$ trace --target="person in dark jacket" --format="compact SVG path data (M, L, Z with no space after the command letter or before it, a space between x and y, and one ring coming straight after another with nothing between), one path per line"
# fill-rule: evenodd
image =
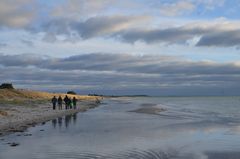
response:
M73 108L76 109L77 100L74 96L72 102L73 104Z
M62 106L63 100L61 96L59 96L58 99L58 109L61 110L62 110Z
M64 99L65 105L65 109L68 109L69 107L69 99L67 95L66 95Z
M57 109L56 108L57 100L58 99L54 96L51 101L52 101L53 106L53 110Z

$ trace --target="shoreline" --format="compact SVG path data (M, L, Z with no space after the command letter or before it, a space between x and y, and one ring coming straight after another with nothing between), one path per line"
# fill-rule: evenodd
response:
M77 104L77 109L64 110L57 110L59 109L53 110L51 104L52 103L44 103L36 105L27 105L23 106L13 105L1 105L0 108L0 113L3 112L0 115L0 137L2 137L9 134L17 132L23 132L30 127L43 123L56 118L59 117L80 112L84 112L90 109L96 108L99 104L96 100L85 100L83 101L79 101Z

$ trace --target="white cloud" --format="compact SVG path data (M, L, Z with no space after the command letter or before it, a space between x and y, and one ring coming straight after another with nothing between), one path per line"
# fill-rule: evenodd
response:
M162 4L162 7L161 5L160 10L161 14L168 16L175 16L180 15L194 11L194 10L196 6L192 3L189 1L178 1L175 3L168 3Z
M113 7L117 7L120 4L126 2L120 2L117 0L69 0L62 4L61 4L54 8L51 12L51 16L59 18L67 18L80 20L78 19L85 19L94 16L99 15L109 8Z
M220 7L224 5L225 1L226 0L196 0L198 1L194 0L192 1L199 5L204 5L204 8L207 10L212 10L216 8L216 7Z
M9 27L18 28L24 27L30 24L34 17L35 12L34 11L33 6L34 8L34 2L31 0L16 0L18 1L12 0L1 0L0 3L0 26L5 26Z
M120 2L116 0L94 1L96 0L78 0L64 1L64 3L55 4L53 8L49 8L52 15L44 20L40 19L36 19L44 15L39 15L35 16L35 14L43 14L43 10L43 6L38 4L39 8L35 8L37 11L32 12L34 9L36 1L28 0L21 0L17 1L11 0L2 0L0 3L0 26L3 26L15 28L25 28L26 31L33 33L45 33L44 41L49 42L54 42L60 39L64 41L73 42L84 40L91 38L109 38L121 40L132 43L138 41L142 41L147 43L178 44L197 44L197 46L222 46L226 47L239 45L239 22L228 21L225 19L220 19L206 22L204 21L191 22L183 25L173 26L169 26L165 29L161 26L166 26L164 22L155 24L154 20L161 21L157 18L153 20L153 16L131 15L118 15L110 13L107 15L101 15L105 12L106 8L111 8L116 9L116 7ZM210 5L208 6L218 3L213 0L209 1L199 0L195 2L189 0L185 1L181 0L173 3L162 3L161 12L166 15L173 16L193 11L199 4ZM220 38L224 39L226 37L225 41L219 41ZM221 1L219 5L225 3ZM199 42L195 40L199 38ZM85 16L86 13L89 16ZM44 13L47 14L50 12Z

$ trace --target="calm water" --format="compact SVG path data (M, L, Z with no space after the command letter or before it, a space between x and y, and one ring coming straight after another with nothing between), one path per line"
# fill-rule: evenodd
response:
M106 99L100 107L86 112L63 117L29 129L23 133L17 133L0 138L0 159L11 159L15 158L22 159L100 159L194 159L240 159L240 97L172 97L166 98L140 97L138 98L128 98ZM164 108L167 110L156 115L131 112L128 111L145 107L159 107ZM21 144L16 147L11 147L6 143L16 142Z

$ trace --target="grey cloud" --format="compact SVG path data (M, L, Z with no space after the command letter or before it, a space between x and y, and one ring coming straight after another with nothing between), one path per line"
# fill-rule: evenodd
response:
M129 17L119 16L116 16L112 17L94 17L89 19L82 23L75 23L73 26L74 29L80 34L82 38L88 38L97 36L102 35L106 35L126 29L131 26L131 23L135 22L140 19L138 18L144 18L142 17Z
M71 23L73 22L67 19L51 19L51 20L42 24L41 26L42 27L36 28L40 30L34 30L34 28L30 28L37 32L43 32L41 31L57 35L65 34L66 35L70 34L71 30Z
M188 24L188 25L183 26L179 27L175 27L164 29L139 30L135 29L136 30L125 30L112 35L123 41L131 43L135 43L137 41L142 41L148 43L154 43L177 44L186 44L188 41L198 37L199 39L195 46L202 47L214 46L219 47L230 47L239 46L240 44L240 31L237 27L237 25L233 25L227 26L225 27L231 27L233 28L229 30L227 29L221 29L223 28L218 29L216 24L203 27L199 24L199 26ZM221 23L218 24L221 25Z
M32 66L36 66L47 63L47 62L49 59L47 57L41 56L34 54L26 54L12 55L8 55L0 54L0 65L7 66L18 66L23 67Z
M8 47L7 46L7 44L5 43L0 43L0 48Z
M207 30L199 28L189 29L187 29L183 27L178 27L176 28L162 29L148 30L144 30L134 31L134 30L122 32L117 34L120 38L121 39L127 42L129 42L133 43L137 41L142 41L148 43L154 43L159 42L171 44L176 43L186 43L186 41L211 31L212 30Z
M230 77L233 77L233 75L227 76L224 75L220 76L214 76L208 77L204 75L196 76L174 75L154 76L150 75L130 74L118 72L92 71L68 71L70 70L63 71L51 70L35 68L35 69L24 67L8 67L4 68L0 68L1 75L0 76L1 81L11 81L20 88L28 88L42 90L61 91L65 91L72 89L79 91L81 93L90 93L97 92L107 94L139 94L162 95L198 95L202 93L213 94L217 95L221 94L224 89L227 93L231 89L230 93L235 90L239 89L238 82L240 79L239 75L234 75L235 79ZM229 78L233 80L225 82Z
M67 19L55 19L48 22L42 25L40 28L36 29L32 28L33 32L46 32L46 35L44 39L48 40L50 36L50 38L55 40L57 35L64 35L68 38L76 37L84 39L95 38L93 37L109 36L126 29L128 29L140 22L148 19L150 17L142 16L101 16L97 17L92 17L84 21L79 21Z
M173 28L163 29L159 29L141 30L134 28L136 24L140 21L144 22L144 19L147 20L147 17L139 16L134 17L120 16L113 16L111 17L105 16L101 17L93 17L81 22L71 21L67 19L63 19L53 20L42 26L42 28L46 33L46 37L52 37L56 38L57 35L64 35L70 38L77 35L79 38L86 39L97 37L110 37L123 40L123 41L133 43L137 41L143 41L147 43L161 42L166 43L183 43L190 39L203 34L212 30L208 30L199 28L188 29L184 27L186 26Z
M46 42L52 43L57 41L57 38L55 34L53 33L46 33L42 40Z
M105 34L109 31L111 31L111 28L118 25L119 24L121 24L124 19L113 18L109 18L103 17L99 18L95 17L96 18L91 18L86 21L82 23L75 23L74 26L75 30L77 30L80 35L84 38L88 38L100 35L105 33Z
M239 67L233 64L229 63L222 64L209 62L194 62L185 60L180 58L168 56L153 56L149 55L141 56L137 56L126 54L105 54L98 53L94 54L90 54L68 57L70 58L60 59L51 64L51 62L43 66L49 69L70 70L78 70L107 71L111 71L131 73L159 74L239 74L240 72Z
M32 41L23 39L22 38L21 42L28 46L30 46L30 47L34 46L34 43Z
M66 3L60 3L54 7L42 5L36 1L28 0L20 0L16 1L12 0L0 0L0 27L15 28L20 28L33 33L45 33L43 40L47 42L54 42L61 39L73 42L97 37L118 39L129 43L133 43L137 41L142 41L148 43L181 44L185 44L196 37L201 39L195 45L200 47L207 46L230 47L235 46L239 46L239 22L234 21L218 20L211 22L202 21L190 23L177 27L171 26L167 28L162 28L161 24L152 28L154 24L153 17L148 16L132 16L128 15L124 16L109 14L101 14L101 16L96 16L96 12L102 11L111 4L117 7L121 3L116 0L108 0L104 2L97 2L93 0L80 0L66 1ZM166 12L177 13L186 10L190 11L195 8L194 4L198 6L201 5L211 7L224 5L224 0L218 1L207 1L199 0L193 4L193 1L181 1L174 3L167 3L164 8ZM95 13L83 17L79 14L87 12ZM156 6L158 7L164 3L162 2L157 2ZM31 45L29 42L25 41L25 44ZM124 5L130 2L124 1ZM153 21L149 21L150 18Z
M65 58L59 58L43 57L29 54L19 55L0 55L0 80L11 82L22 88L31 88L43 90L61 91L65 91L69 89L74 89L86 93L95 92L109 94L140 94L163 95L199 95L205 93L219 95L223 93L223 89L228 94L240 94L239 82L240 78L240 70L238 65L229 63L195 62L189 61L179 57L163 56L138 56L127 54L106 54L96 53L94 54L79 55Z
M92 54L78 55L65 58L57 58L43 57L36 55L29 54L17 55L14 56L10 55L0 55L0 64L4 66L18 66L23 67L32 66L37 67L42 69L57 70L61 70L65 71L70 70L75 71L79 70L98 71L110 71L127 73L148 74L162 74L160 75L169 74L200 75L214 75L239 74L240 72L239 66L232 63L225 63L207 62L203 61L195 62L183 59L179 57L169 56L155 56L147 55L141 56L126 54L114 54L94 53Z
M36 18L33 11L35 6L33 2L29 0L19 0L16 5L12 6L10 1L5 0L0 2L0 27L4 26L12 28L21 28L33 33L45 33L43 40L47 42L53 42L62 39L75 42L76 41L99 37L106 38L111 38L130 43L134 43L138 41L142 41L146 43L182 44L186 44L188 41L198 37L200 39L195 46L217 46L224 47L239 46L239 29L237 29L239 24L234 22L229 21L229 22L217 20L210 22L203 21L190 23L176 27L171 26L167 28L163 28L160 26L152 28L152 24L154 24L153 17L147 16L119 16L115 15L103 16L94 16L83 18L72 18L61 16L47 18L43 20L37 19ZM182 2L180 6L184 6L189 4ZM43 8L39 8L39 13L43 12ZM34 18L40 22L33 21ZM92 1L93 5L96 2ZM57 37L61 35L61 38ZM72 5L76 2L70 4ZM151 24L147 26L146 24ZM218 26L220 26L220 30Z
M215 32L211 34L207 34L201 37L201 38L197 44L197 46L220 46L224 47L239 46L240 44L240 30L234 30L230 31L223 31Z
M40 31L47 32L44 40L52 42L56 41L58 35L64 35L68 39L73 39L77 40L84 39L88 39L98 37L111 38L119 40L125 42L130 43L134 43L140 41L147 43L180 44L187 44L189 40L193 40L195 38L199 38L199 41L196 42L196 46L200 47L207 46L230 47L235 46L239 46L240 36L238 27L239 23L225 23L225 21L205 22L191 23L183 25L178 27L158 28L150 28L142 29L137 24L143 24L148 22L149 17L139 16L100 16L98 17L94 17L87 19L84 21L75 21L67 19L63 19L53 20L49 22L42 26Z

